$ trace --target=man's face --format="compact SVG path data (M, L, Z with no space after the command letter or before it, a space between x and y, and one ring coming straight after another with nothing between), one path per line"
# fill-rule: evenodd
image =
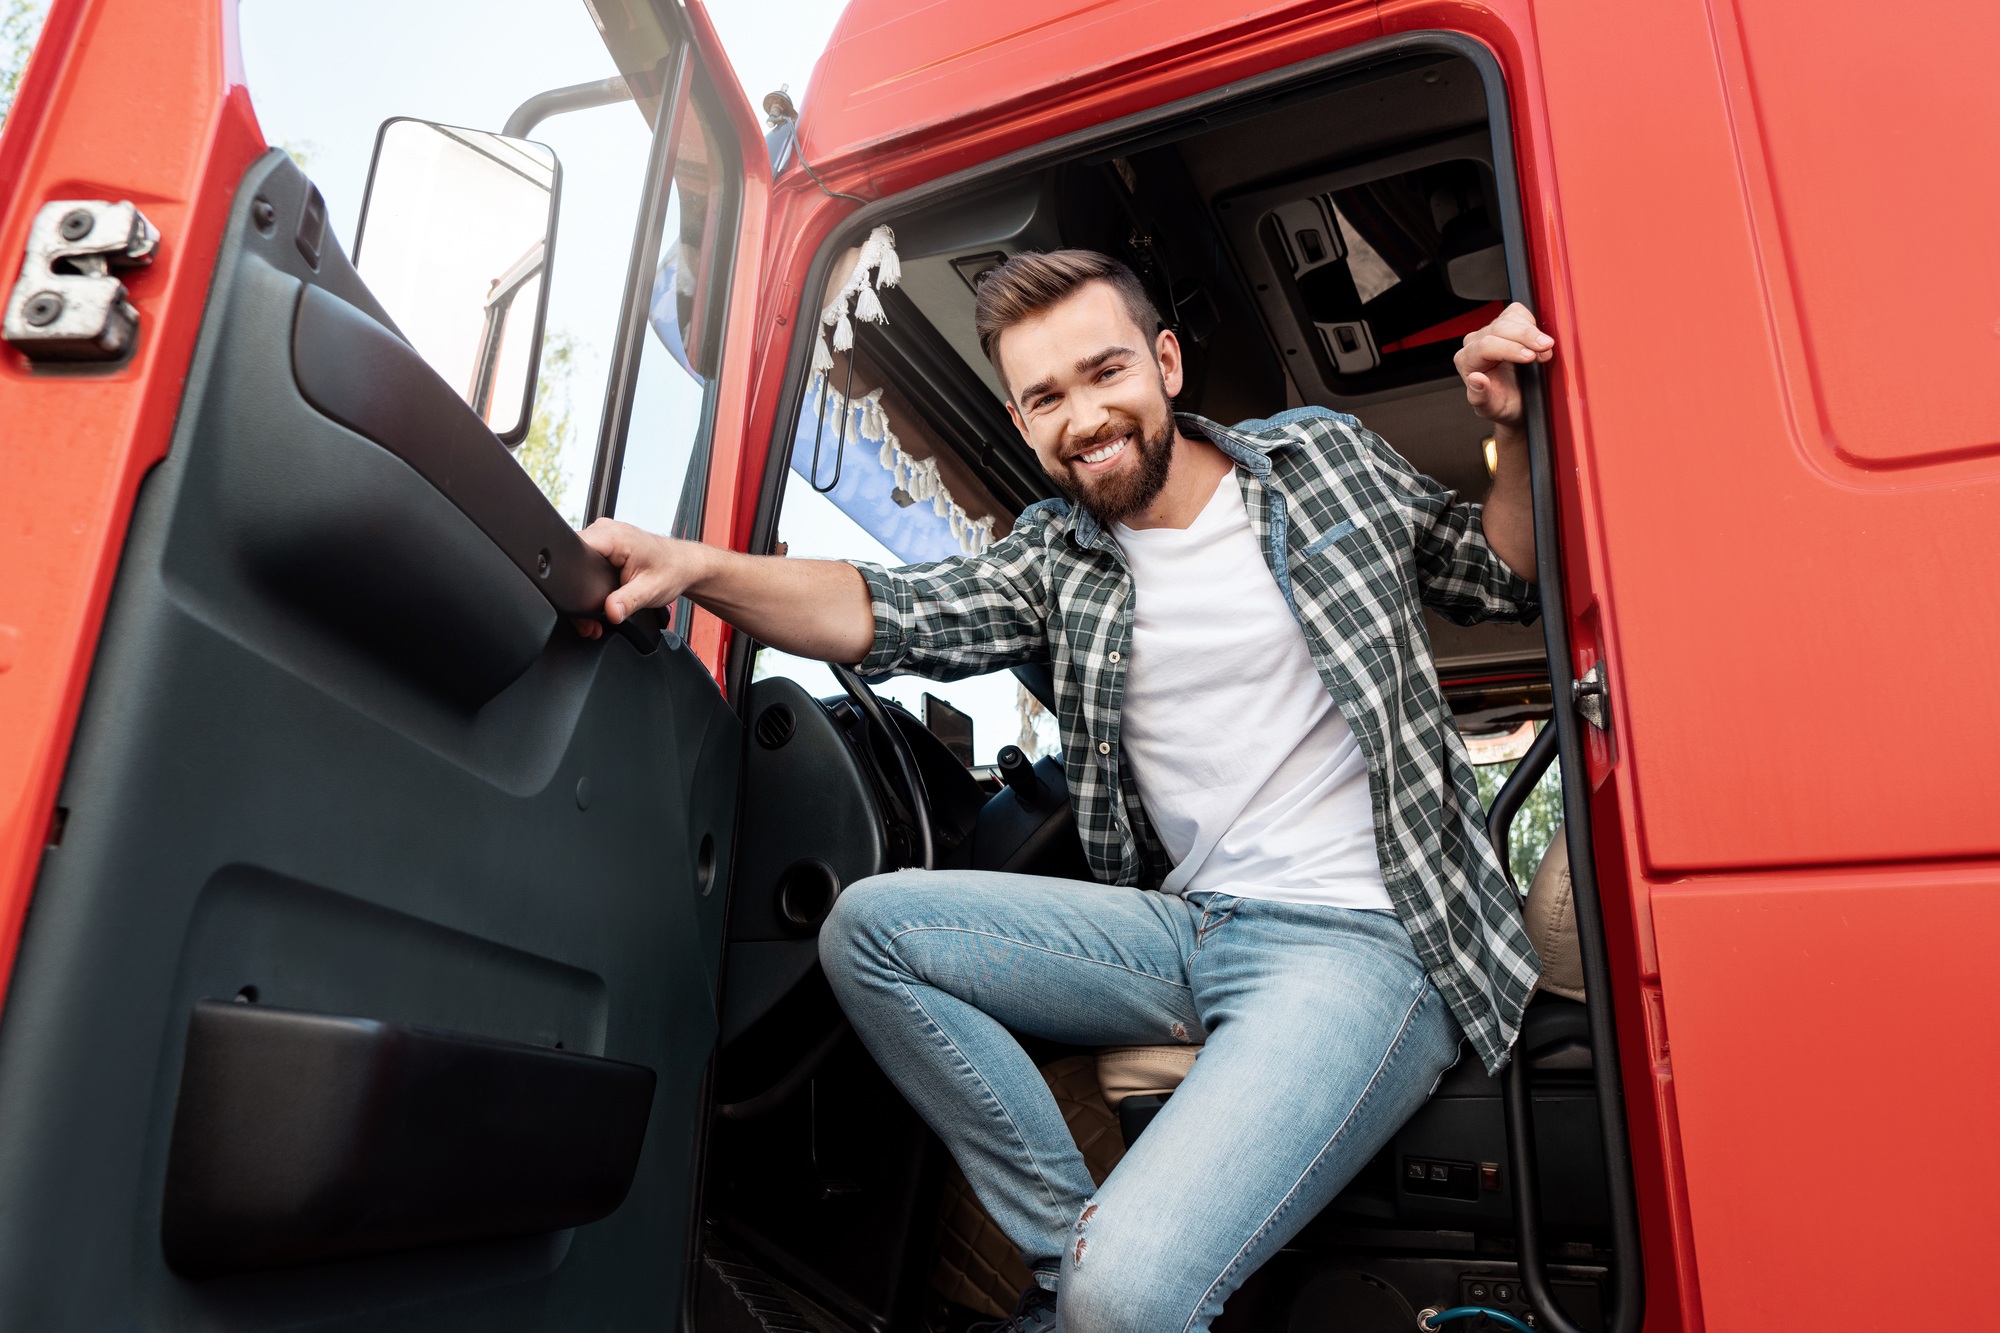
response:
M1177 339L1167 330L1148 340L1108 282L1090 282L1057 305L1001 332L998 345L1002 376L1011 393L1009 412L1060 491L1107 523L1126 518L1149 505L1164 486L1171 465L1175 435L1170 399L1181 388L1182 370Z

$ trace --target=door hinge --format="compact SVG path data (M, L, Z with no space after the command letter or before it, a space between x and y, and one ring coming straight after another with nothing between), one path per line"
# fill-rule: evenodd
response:
M131 349L140 318L116 272L151 264L158 247L159 233L130 201L58 200L42 206L31 227L23 266L0 324L0 337L34 361L98 361L119 359Z
M1573 682L1571 691L1573 704L1578 713L1588 722L1600 731L1608 731L1610 718L1608 695L1603 661L1599 659L1581 677Z

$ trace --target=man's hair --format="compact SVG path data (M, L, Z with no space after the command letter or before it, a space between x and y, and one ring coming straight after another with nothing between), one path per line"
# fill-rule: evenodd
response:
M1114 289L1150 347L1163 324L1156 306L1133 269L1113 257L1083 248L1018 253L980 277L976 288L975 325L981 349L1005 382L998 355L998 336L1008 328L1053 307L1093 280L1106 282Z

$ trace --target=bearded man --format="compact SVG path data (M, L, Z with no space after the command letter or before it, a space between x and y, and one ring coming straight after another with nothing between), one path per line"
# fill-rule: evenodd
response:
M744 556L600 521L585 538L624 570L606 609L611 621L686 594L768 645L880 676L909 672L948 680L1038 661L1052 665L1067 777L1094 884L979 871L901 871L849 885L820 933L825 974L869 1051L945 1144L1036 1279L1006 1329L1102 1333L1206 1330L1232 1292L1337 1194L1427 1097L1466 1039L1490 1070L1505 1060L1539 969L1510 886L1484 838L1474 774L1437 682L1421 606L1463 623L1537 616L1526 444L1514 366L1549 359L1554 343L1519 304L1466 340L1457 360L1473 408L1494 423L1498 466L1485 505L1461 503L1349 416L1311 407L1229 427L1173 411L1182 353L1133 272L1106 255L1070 250L1014 256L979 285L977 334L1009 394L1008 412L1065 498L1034 505L984 554L901 569ZM1202 1044L1191 1072L1101 1187L1094 1187L1062 1116L1015 1032L1078 1045Z

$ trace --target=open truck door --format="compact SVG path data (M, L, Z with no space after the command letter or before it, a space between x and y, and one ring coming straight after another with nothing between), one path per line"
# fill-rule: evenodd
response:
M0 1049L0 1326L26 1329L277 1325L546 1329L669 1323L684 1285L737 800L742 728L678 625L587 641L568 621L592 614L615 579L508 456L501 440L523 408L502 333L540 341L532 254L494 290L469 387L449 382L342 252L313 184L259 133L244 85L229 0L58 0L0 146L8 344L0 354L0 540L13 566L0 607L0 976L9 965ZM654 138L625 288L590 513L613 512L628 435L647 429L641 368L669 354L701 389L679 530L733 499L706 486L712 439L733 439L755 286L758 225L769 180L763 147L701 11L599 0L591 11ZM512 140L457 133L454 151L505 158ZM663 308L654 285L669 260L682 279Z

